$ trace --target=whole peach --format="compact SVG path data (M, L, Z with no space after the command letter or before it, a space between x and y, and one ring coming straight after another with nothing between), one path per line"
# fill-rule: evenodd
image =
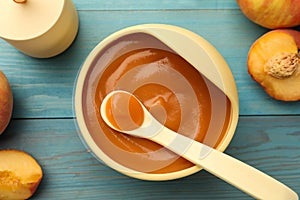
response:
M0 134L2 134L10 121L12 113L13 105L13 97L9 82L8 81L6 77L3 73L4 72L0 71Z
M241 10L247 18L256 23L266 28L272 29L283 28L287 28L296 26L300 25L300 0L236 0Z

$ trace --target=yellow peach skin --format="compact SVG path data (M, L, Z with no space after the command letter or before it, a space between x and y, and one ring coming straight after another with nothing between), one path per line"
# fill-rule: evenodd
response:
M287 28L296 26L300 25L300 0L236 0L241 10L245 16L255 23L260 25L266 28L272 29L283 28Z
M13 106L13 97L9 82L8 81L6 77L3 73L4 72L0 71L0 133L1 135L6 128L11 118Z

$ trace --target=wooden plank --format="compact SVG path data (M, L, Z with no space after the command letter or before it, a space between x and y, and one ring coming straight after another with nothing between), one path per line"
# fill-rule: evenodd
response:
M240 111L241 115L277 115L281 114L288 115L300 114L300 102L292 103L279 102L271 99L250 77L247 72L246 62L248 50L253 41L268 30L257 26L248 20L237 10L202 10L192 11L184 10L182 11L80 11L80 28L78 36L75 42L65 53L50 59L37 59L31 58L22 54L2 40L0 42L0 69L3 70L10 80L14 94L14 118L50 118L73 117L72 104L73 88L77 73L89 52L102 40L110 34L125 27L138 24L149 23L162 23L171 24L184 27L199 34L205 38L215 46L225 58L233 72L237 84L240 100Z
M42 120L13 120L5 133L0 136L0 149L20 149L33 155L43 167L44 177L36 194L33 199L100 199L235 199L252 199L243 193L215 177L203 171L182 179L165 182L150 182L137 180L121 175L97 161L82 144L77 134L73 119L47 119ZM273 176L300 193L300 149L299 145L300 139L300 116L296 117L241 117L235 136L226 152L244 161Z
M88 1L82 0L73 0L76 7L80 10L176 10L193 9L191 10L198 9L236 9L238 8L237 4L235 0L199 0L175 0L177 1L169 0L147 0L149 1L129 0L125 1L119 0L110 1L98 0L92 0Z

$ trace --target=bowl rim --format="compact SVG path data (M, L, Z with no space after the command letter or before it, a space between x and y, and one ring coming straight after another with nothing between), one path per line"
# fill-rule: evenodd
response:
M226 62L219 52L207 41L195 33L183 28L177 26L164 24L142 24L128 27L115 32L108 36L95 46L93 50L89 54L79 70L76 81L75 82L73 100L73 105L75 117L75 122L78 134L86 148L89 149L96 159L108 166L121 173L134 178L145 180L159 181L176 179L185 177L200 171L202 168L196 165L179 171L173 172L154 174L156 173L144 173L135 171L122 166L111 159L99 148L90 135L83 116L82 101L82 93L86 77L89 69L99 52L112 42L123 36L135 33L145 33L156 37L153 30L163 30L179 32L188 36L186 37L190 37L200 46L204 49L208 57L212 60L215 67L217 66L218 70L225 82L223 90L230 100L231 104L231 109L230 118L226 134L216 149L222 152L226 149L233 137L237 126L239 114L238 94L234 79L230 69Z

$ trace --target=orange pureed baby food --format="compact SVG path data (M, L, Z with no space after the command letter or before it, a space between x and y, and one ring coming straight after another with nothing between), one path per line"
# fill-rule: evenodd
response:
M87 127L89 127L91 136L104 153L116 162L128 168L141 172L158 174L179 171L195 165L165 148L149 140L135 137L117 132L108 127L102 119L100 113L100 105L105 96L112 91L120 89L128 91L134 94L155 117L163 124L172 130L206 144L210 146L217 147L226 133L230 117L230 102L224 93L201 74L192 66L180 56L173 52L155 48L144 48L130 51L118 57L111 62L109 64L101 74L96 82L95 91L93 94L87 93L83 105L87 105L84 118L89 120L91 113L96 112L97 121L86 120Z
M141 127L144 121L144 111L141 105L136 98L132 95L128 93L123 93L119 92L112 95L107 99L107 103L103 105L103 101L101 106L105 105L105 116L107 117L107 121L105 122L109 122L111 125L119 130L131 131ZM102 114L101 116L103 117L103 113L100 111Z

